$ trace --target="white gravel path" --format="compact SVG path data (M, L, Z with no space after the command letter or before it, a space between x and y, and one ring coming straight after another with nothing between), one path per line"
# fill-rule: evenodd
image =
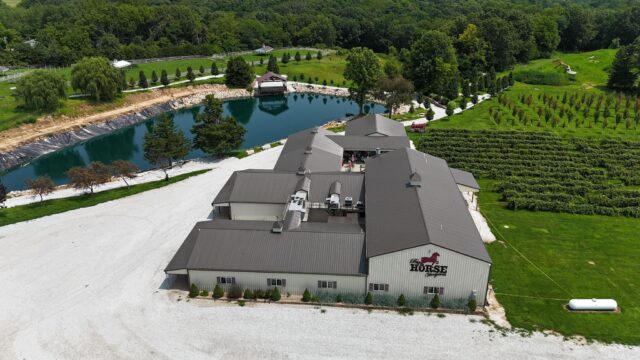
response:
M234 170L249 168L272 168L280 151L281 146L243 159L226 159L218 163L213 171L163 188L91 207L0 228L0 359L139 359L278 358L282 359L335 358L353 359L431 357L442 359L458 359L466 357L557 359L628 359L640 357L639 349L620 346L582 345L553 336L537 334L527 338L512 333L504 337L485 325L470 322L471 317L447 315L444 319L420 314L405 316L389 313L329 308L325 314L311 307L264 305L242 307L198 302L175 301L177 291L161 289L164 279L163 269L195 222L209 217L211 200Z

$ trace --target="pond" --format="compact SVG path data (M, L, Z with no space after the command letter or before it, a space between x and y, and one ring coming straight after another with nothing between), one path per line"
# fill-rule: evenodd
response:
M282 96L261 97L224 101L224 114L234 116L247 130L242 148L251 148L286 138L290 134L315 126L324 124L331 120L341 118L357 112L357 104L347 99L333 96L295 93ZM85 166L94 161L100 161L107 164L119 159L128 160L135 164L142 170L150 169L151 165L143 158L143 138L156 118L152 118L147 121L103 135L38 158L25 165L8 170L1 176L2 181L9 191L26 189L25 180L41 176L50 176L57 185L67 183L66 171L75 166ZM175 123L189 139L193 138L190 130L194 122L195 115L202 111L202 106L172 112ZM386 109L380 105L369 104L364 110L381 113ZM189 159L204 156L200 150L192 150L186 158Z

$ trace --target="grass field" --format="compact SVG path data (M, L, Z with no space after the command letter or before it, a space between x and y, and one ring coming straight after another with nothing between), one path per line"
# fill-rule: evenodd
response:
M310 75L314 82L316 77L321 84L324 79L329 83L333 80L335 85L342 85L344 80L342 75L345 64L344 56L333 54L326 54L321 61L315 58L317 51L311 51L314 60L304 60L307 50L300 50L303 59L299 63L292 59L288 64L281 64L280 59L284 52L289 52L293 56L296 50L275 50L272 54L278 58L280 70L283 74L298 78L304 73L306 83ZM194 59L164 61L134 65L126 69L127 80L134 78L137 82L140 71L144 71L151 85L151 74L155 70L159 78L163 69L167 71L169 77L173 82L176 69L181 69L181 80L186 79L187 68L191 66L197 76L201 76L199 69L202 65L205 71L203 75L210 75L210 71L213 60L206 58ZM41 114L18 110L16 100L12 95L11 87L15 86L15 82L0 81L0 131L16 127L26 123L34 122ZM57 110L54 115L76 116L81 110L89 108L94 112L103 111L114 106L123 101L121 97L116 103L100 104L94 104L85 99L67 99L62 108ZM265 73L268 56L244 55L245 60L254 62L254 69L257 74ZM71 67L53 70L63 75L66 79L70 79ZM223 70L227 60L215 60L218 68ZM66 94L73 94L73 90L68 86ZM263 59L263 65L259 65L259 59ZM208 81L211 82L219 82L219 79ZM11 72L20 71L19 69Z
M60 199L55 199L4 209L0 209L0 226L2 226L24 221L35 219L41 217L60 213L76 209L93 206L101 203L133 195L146 191L163 187L209 171L210 170L201 170L175 176L168 181L161 180L157 181L134 185L100 192L89 195L84 195Z
M491 281L500 303L505 307L508 319L514 326L531 330L551 329L566 336L581 335L594 340L640 345L640 335L637 331L640 320L640 286L638 282L640 250L637 241L637 232L640 227L640 220L620 217L591 216L507 210L498 200L500 196L491 190L493 185L491 181L481 181L480 206L498 240L488 247L493 263ZM569 313L563 306L572 298L595 298L615 298L622 310L619 314Z
M13 7L17 6L20 2L22 0L3 0L3 2L4 2L10 6Z

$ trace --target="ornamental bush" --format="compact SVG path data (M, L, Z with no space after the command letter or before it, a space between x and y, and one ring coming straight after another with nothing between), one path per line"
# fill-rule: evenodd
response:
M224 291L221 286L217 284L214 289L213 292L212 296L214 299L218 299L224 296Z
M257 289L253 291L253 299L255 300L262 299L264 296L264 291L260 289Z
M397 305L400 306L405 306L406 302L405 296L402 294L401 294L398 299L397 301Z
M436 309L440 307L440 301L438 293L437 295L436 293L432 299L431 299L430 303L430 307L434 309Z
M276 302L280 300L281 299L281 295L279 289L276 287L275 287L271 294L270 300Z
M238 299L243 296L243 293L241 287L237 285L232 285L227 293L227 297L230 299Z
M426 113L426 119L430 121L434 119L435 112L429 107Z
M254 293L250 290L252 289L247 289L244 291L243 298L247 300L251 300L254 299Z
M474 313L477 307L477 303L475 299L470 299L468 302L467 306L470 313Z
M302 301L305 302L309 302L311 298L311 295L308 289L305 289L305 290L302 297Z
M192 283L190 288L189 297L194 298L198 296L199 295L199 291L198 287L194 284Z
M446 111L445 111L447 116L452 116L456 107L456 103L452 101L448 102L446 107Z
M366 295L365 300L366 301L364 301L366 305L371 305L373 302L373 296L370 291Z
M201 290L200 292L200 296L207 297L209 294L210 293L206 290Z

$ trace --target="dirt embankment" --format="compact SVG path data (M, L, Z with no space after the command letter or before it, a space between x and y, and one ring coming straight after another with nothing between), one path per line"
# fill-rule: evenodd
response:
M74 117L61 116L57 117L48 116L40 118L35 124L26 124L22 126L4 131L0 133L0 153L6 153L23 145L35 142L40 139L56 134L66 132L90 124L102 123L122 115L135 113L158 104L166 103L196 95L216 94L217 97L224 98L250 96L245 89L229 89L223 85L203 85L183 88L154 90L149 92L131 95L127 96L123 104L114 109L103 106L88 106L80 111L81 115Z

